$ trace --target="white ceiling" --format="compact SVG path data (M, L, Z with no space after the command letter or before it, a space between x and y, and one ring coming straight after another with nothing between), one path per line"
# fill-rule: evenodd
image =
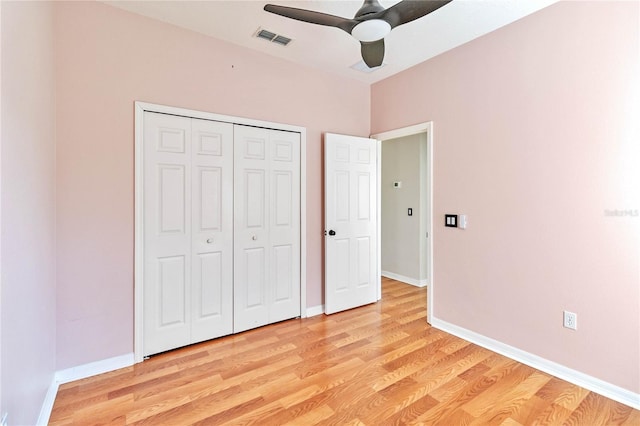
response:
M552 4L558 0L455 0L425 17L395 28L386 38L385 65L370 73L366 73L349 68L361 60L359 42L342 30L296 21L263 11L264 5L268 3L308 9L351 18L362 4L362 0L274 0L270 1L242 0L176 1L104 1L110 5L291 61L329 72L356 79L368 83L376 82L517 20ZM259 27L293 39L289 46L285 47L254 37ZM379 0L385 8L395 4L399 0Z

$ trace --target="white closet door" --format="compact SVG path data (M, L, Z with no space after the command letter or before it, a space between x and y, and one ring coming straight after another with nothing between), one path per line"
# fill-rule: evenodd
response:
M191 206L190 139L191 119L155 113L144 113L144 120L144 274L144 355L151 354L190 344L191 316Z
M232 333L233 325L233 269L233 124L196 119L192 119L192 228L191 238L192 262L192 289L191 296L192 318L192 343L207 340Z
M234 231L234 333L300 315L300 257L299 242L300 238L299 161L299 134L237 125L234 128Z
M232 333L233 266L233 124L224 123L146 112L144 116L144 238L144 356Z

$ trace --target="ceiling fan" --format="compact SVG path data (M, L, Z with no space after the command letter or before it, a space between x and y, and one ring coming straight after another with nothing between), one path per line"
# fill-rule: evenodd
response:
M350 34L361 42L361 52L363 60L368 67L372 68L382 65L385 50L384 37L394 28L422 17L444 6L452 0L404 0L386 9L376 0L364 0L363 6L357 11L353 19L347 18L304 9L268 4L264 8L264 10L278 15L305 22L338 28Z

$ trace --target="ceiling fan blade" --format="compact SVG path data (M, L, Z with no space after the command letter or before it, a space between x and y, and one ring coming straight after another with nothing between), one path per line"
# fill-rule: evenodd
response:
M380 18L388 22L392 28L396 27L422 17L432 12L449 3L452 0L403 0L380 13Z
M382 39L372 42L361 42L361 50L362 58L366 65L370 68L379 67L382 63L384 58L385 48L384 39Z
M266 4L263 10L289 18L319 25L330 26L339 28L349 33L355 26L358 22L352 19L348 19L342 17L309 10L270 4Z

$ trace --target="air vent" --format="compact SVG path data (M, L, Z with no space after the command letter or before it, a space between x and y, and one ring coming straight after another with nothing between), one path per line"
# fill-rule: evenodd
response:
M264 29L259 28L255 33L255 37L270 41L283 46L287 46L292 40L292 39L272 32Z

